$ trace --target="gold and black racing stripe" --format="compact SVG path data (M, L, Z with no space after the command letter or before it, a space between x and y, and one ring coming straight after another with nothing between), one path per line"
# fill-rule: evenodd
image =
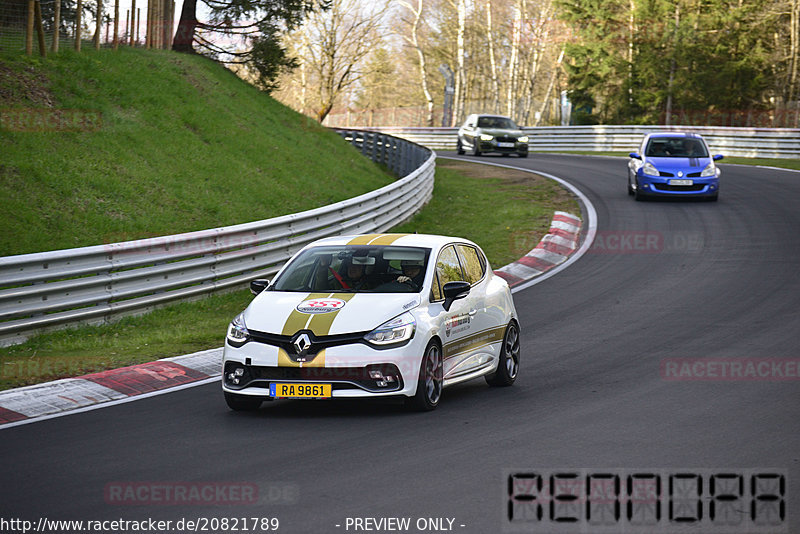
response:
M347 245L378 245L387 246L392 244L399 239L410 234L365 234L357 237L348 242Z
M497 342L502 341L505 331L505 326L500 326L478 332L457 340L444 344L443 349L443 359L448 359L466 353L471 352L477 349Z
M332 324L341 309L334 310L326 313L308 314L294 309L286 320L280 334L272 334L250 330L251 337L254 341L278 347L278 366L285 367L325 367L325 349L332 346L356 343L360 342L368 331L334 335L329 335ZM313 299L336 298L346 303L356 296L352 293L309 293L300 302ZM300 351L295 343L301 334L305 334L308 338L309 346Z

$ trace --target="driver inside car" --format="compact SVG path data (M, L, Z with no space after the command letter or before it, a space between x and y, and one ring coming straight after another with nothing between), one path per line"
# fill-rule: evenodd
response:
M397 277L396 281L399 283L408 283L417 288L422 287L424 277L423 264L423 260L401 260L401 267L403 274Z

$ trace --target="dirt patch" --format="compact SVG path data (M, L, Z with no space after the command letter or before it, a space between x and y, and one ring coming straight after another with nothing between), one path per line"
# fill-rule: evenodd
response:
M46 76L33 67L25 66L17 71L0 62L0 106L15 104L24 104L36 107L43 107L52 108L54 104L54 98L49 88L49 81Z

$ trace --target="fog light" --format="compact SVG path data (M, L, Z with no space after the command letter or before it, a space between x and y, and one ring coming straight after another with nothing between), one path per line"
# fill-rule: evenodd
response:
M395 382L395 378L393 376L389 375L385 377L385 381L389 383L393 383Z
M386 381L382 380L378 380L375 384L379 387L385 387L388 385Z
M643 184L643 188L647 189L648 187L649 189L649 184Z
M232 382L234 384L240 384L240 379L244 374L245 370L241 367L238 367L232 372L227 375L229 382Z
M379 370L370 370L369 373L370 378L376 380L382 380L384 377L381 371Z

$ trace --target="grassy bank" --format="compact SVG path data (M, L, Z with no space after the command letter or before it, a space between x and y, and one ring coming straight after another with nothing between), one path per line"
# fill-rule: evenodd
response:
M3 200L0 216L0 256L99 244L204 229L278 216L333 203L386 185L392 178L341 140L338 135L273 100L217 64L198 56L122 47L118 51L89 49L79 54L66 50L45 59L0 53L0 196Z
M126 318L115 324L96 327L82 327L36 336L24 344L0 349L0 390L8 388L168 357L221 346L228 322L250 302L251 294L247 290L211 297L198 302L176 304L139 317ZM469 238L484 247L492 267L498 267L516 259L534 246L547 231L555 209L580 213L576 201L555 183L532 174L470 163L438 160L433 200L416 217L394 230L408 232L452 234Z

